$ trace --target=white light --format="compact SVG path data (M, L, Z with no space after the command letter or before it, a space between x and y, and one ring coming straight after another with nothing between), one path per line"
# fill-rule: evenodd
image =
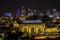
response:
M49 15L49 17L53 17L53 15Z
M53 9L53 11L56 11L56 9Z

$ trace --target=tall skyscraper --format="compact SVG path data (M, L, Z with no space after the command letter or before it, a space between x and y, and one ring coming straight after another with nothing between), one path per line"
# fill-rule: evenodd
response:
M25 9L24 6L22 6L21 11L21 13L25 13Z
M53 14L52 12L53 17L56 17L56 9L53 9Z
M50 9L49 11L48 9L46 15L48 15L49 17L50 13Z
M17 15L20 15L21 11L20 13L19 7L18 10L16 12Z
M28 8L28 16L32 16L33 15L33 11L32 10Z

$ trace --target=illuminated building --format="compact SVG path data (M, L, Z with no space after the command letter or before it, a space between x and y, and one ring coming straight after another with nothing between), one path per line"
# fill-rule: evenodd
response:
M21 13L25 13L25 9L24 6L22 6L21 11Z
M56 19L60 19L60 14L57 10L56 15Z
M48 15L50 15L50 11L48 10L46 15L50 16Z
M56 9L53 9L53 14L52 12L53 17L56 17Z
M45 24L42 23L42 24L20 24L20 26L22 26L21 29L22 32L27 33L27 34L34 35L35 34L35 35L46 35L46 34L51 36L53 34L53 36L56 35L56 33L58 33L59 30L58 27L47 28L45 27ZM58 35L58 34L57 35Z
M19 26L19 25L15 20L13 24L14 28L18 28Z
M18 15L20 15L20 11L18 7L17 14Z
M33 11L36 12L36 10Z
M53 14L52 12L53 17L57 18L55 19L60 19L60 15L58 11L55 10L57 9L53 9Z
M33 15L33 11L30 9L28 9L28 16L32 16Z
M31 11L32 10L28 8L28 16L30 16Z
M39 14L41 18L42 17L45 15L42 13Z
M8 17L12 16L11 13L5 13L4 16Z

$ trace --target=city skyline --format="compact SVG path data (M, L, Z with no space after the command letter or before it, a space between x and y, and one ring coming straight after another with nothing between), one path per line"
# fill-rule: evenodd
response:
M5 12L9 11L7 12L12 11L16 11L17 9L22 7L23 6L26 8L37 9L37 10L46 9L51 9L55 8L59 10L60 10L59 6L60 8L59 4L59 0L1 0L0 3L0 12Z

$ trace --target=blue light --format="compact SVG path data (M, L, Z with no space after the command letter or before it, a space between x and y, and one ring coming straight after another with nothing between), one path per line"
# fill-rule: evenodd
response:
M55 17L56 15L56 13L54 11L52 15Z
M5 13L4 16L10 17L11 15L11 13Z
M17 13L19 16L20 12L19 8L18 7Z

